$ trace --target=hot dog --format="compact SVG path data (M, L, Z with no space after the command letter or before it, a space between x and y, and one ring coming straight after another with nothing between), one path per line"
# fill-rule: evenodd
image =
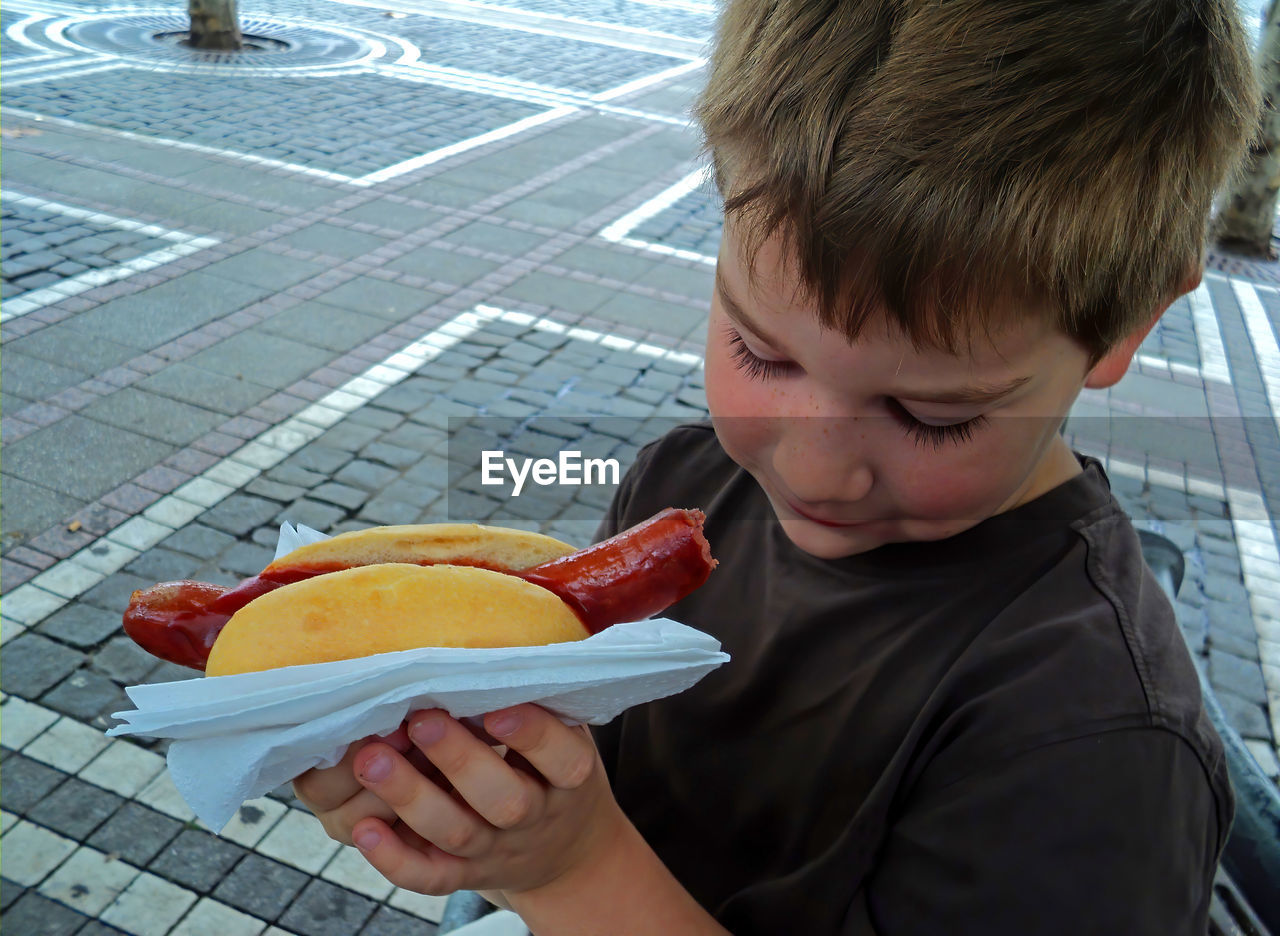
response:
M124 617L125 630L141 647L166 660L203 670L229 621L237 621L230 644L263 645L265 621L287 619L297 624L304 604L315 623L327 614L330 628L341 628L374 602L367 596L403 589L394 614L414 619L415 646L466 645L467 635L441 634L422 611L424 605L442 609L443 595L451 591L468 594L503 593L501 612L494 618L518 623L535 616L551 639L531 640L519 631L488 636L490 646L584 638L618 622L639 620L660 612L702 584L716 564L702 531L703 513L669 508L608 540L579 551L548 537L468 523L376 528L345 534L293 551L231 589L190 581L164 583L134 593ZM475 620L475 607L459 607L435 615L440 620ZM347 641L352 648L383 647L389 639L366 637ZM222 658L211 674L226 672ZM361 568L376 570L353 576L348 571ZM534 603L543 609L535 615L528 610ZM438 565L437 573L418 574ZM360 656L385 649L364 649ZM406 576L406 567L422 567ZM237 657L236 667L247 665Z

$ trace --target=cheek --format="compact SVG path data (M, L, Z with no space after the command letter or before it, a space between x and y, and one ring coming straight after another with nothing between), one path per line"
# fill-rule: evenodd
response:
M952 520L960 530L975 516L989 513L1005 501L1013 485L1007 475L1011 474L1008 462L991 456L988 447L967 449L946 445L936 451L907 442L887 474L881 474L895 489L895 500L905 513L918 519L950 525Z

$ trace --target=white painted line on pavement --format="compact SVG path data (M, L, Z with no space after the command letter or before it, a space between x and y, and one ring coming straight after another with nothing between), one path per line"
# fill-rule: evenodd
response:
M5 80L6 86L10 89L34 83L59 80L71 77L80 77L127 67L126 63L119 61L112 61L99 57L67 62L64 69Z
M669 256L673 256L714 266L717 258L690 251L653 243L630 237L630 232L643 223L668 208L703 184L712 171L710 164L698 169L606 227L599 232L599 236L611 242Z
M676 10L713 16L717 15L718 11L714 4L693 2L689 0L629 0L632 2L662 8L668 8Z
M484 4L470 0L402 0L389 4L384 0L339 0L350 5L386 10L389 5L401 11L443 20L472 23L501 29L569 39L575 41L676 58L697 57L690 47L703 45L702 38L682 37L634 26L589 20L563 14Z
M111 228L139 233L154 238L172 242L172 246L156 250L111 267L90 270L63 280L53 285L21 293L0 303L0 323L7 321L101 285L127 278L220 243L217 238L201 237L133 220L87 210L5 189L0 194L0 198L12 204L22 205Z
M1143 368L1162 371L1168 374L1179 374L1205 380L1210 379L1206 375L1203 367L1198 367L1180 362L1173 361L1166 358L1153 355L1140 354L1135 356L1134 361Z
M137 552L151 548L202 514L257 475L279 463L349 413L411 375L417 369L497 317L487 306L464 312L392 354L276 426L270 427L191 481L160 499L143 511L3 596L4 617L25 628L33 627L129 562ZM108 544L106 555L99 555L101 544ZM227 478L240 479L234 488Z
M0 707L4 723L4 746L102 789L133 800L185 824L194 817L171 784L161 756L123 738L106 739L100 731L43 706L9 695ZM260 854L377 899L401 893L360 859L358 866L349 860L355 850L341 847L325 837L309 811L290 808L267 796L245 803L263 817L252 825L239 816L220 835ZM64 903L69 901L55 895L57 869L80 851L97 852L35 824L6 813L5 846L16 849L24 842L24 884ZM439 922L444 902L405 891L396 906L431 922ZM19 868L6 866L6 877L17 879L11 872ZM7 835L21 828L12 843ZM132 867L116 858L120 867ZM180 896L190 892L179 887Z
M680 65L636 79L592 96L595 101L603 102L615 99L696 70L706 65L706 59L697 58Z
M1280 432L1280 348L1266 311L1253 285L1247 281L1233 278L1230 282L1237 298L1253 348L1257 365L1261 374L1270 412Z
M253 163L273 168L281 168L292 172L349 184L353 181L352 177L343 174L210 146L144 134L42 114L10 106L6 110L7 114L53 125L97 133L152 145L194 152Z
M58 51L35 56L23 57L19 64L5 66L6 81L25 75L65 68L72 57L67 53ZM92 61L105 61L105 59L96 58ZM52 58L56 61L47 61Z
M381 40L389 37L356 28L330 23L311 23L268 15L269 22L286 27L301 26L336 34L352 40L366 48L359 57L337 63L293 64L283 67L272 65L268 56L258 61L240 60L235 71L241 75L296 75L306 77L339 75L362 70L370 63L387 55L387 47ZM67 38L66 30L79 24L110 20L120 13L134 16L168 18L178 27L186 18L170 7L139 7L111 10L77 11L45 23L42 31L49 42L81 54L97 51ZM225 66L216 62L184 61L168 61L141 53L122 51L111 56L124 64L141 65L150 71L177 72L184 74L226 74ZM392 40L403 49L407 44L400 40Z
M1219 322L1207 284L1203 280L1188 296L1193 318L1194 331L1201 362L1201 369L1205 379L1217 381L1227 385L1231 385L1231 374L1221 334Z
M440 161L462 152L521 133L532 127L553 121L575 112L575 107L559 107L523 119L480 135L435 150L409 159L353 180L355 185L370 186Z

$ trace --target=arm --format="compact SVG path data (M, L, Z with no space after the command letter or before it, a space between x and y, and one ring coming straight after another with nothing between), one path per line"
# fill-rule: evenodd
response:
M881 934L944 932L956 935L1018 932L1039 934L1126 933L1136 936L1203 936L1221 831L1214 793L1194 752L1179 736L1155 728L1127 728L1068 739L986 764L982 769L956 779L931 781L927 773L915 787L902 815L895 823L866 889L866 913Z

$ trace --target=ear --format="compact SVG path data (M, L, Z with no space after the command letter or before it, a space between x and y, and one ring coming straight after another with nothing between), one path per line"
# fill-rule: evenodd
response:
M1156 310L1147 323L1130 334L1110 350L1095 364L1086 377L1084 386L1091 389L1103 389L1114 385L1125 375L1138 349L1159 319L1173 302L1182 295L1192 291L1199 286L1203 275L1203 266L1198 265L1193 274L1189 276L1180 289Z

